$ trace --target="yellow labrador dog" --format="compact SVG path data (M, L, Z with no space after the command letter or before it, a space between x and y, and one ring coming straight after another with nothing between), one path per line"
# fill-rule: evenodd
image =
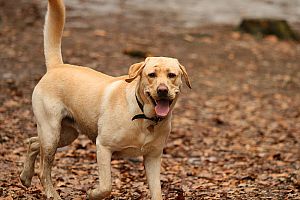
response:
M32 177L34 173L34 165L36 158L39 153L41 158L39 177L48 198L61 199L51 182L51 168L57 148L71 144L79 134L86 134L97 146L97 160L99 167L99 185L88 193L89 199L103 199L111 193L111 158L113 154L121 156L143 156L145 168L152 199L157 200L162 199L160 180L160 165L162 152L171 128L171 120L172 110L178 97L182 84L181 78L183 77L188 86L191 87L188 75L185 68L175 58L157 57L149 57L142 62L134 64L130 67L128 75L119 77L112 77L85 67L63 64L61 52L61 39L65 18L65 8L62 0L49 0L44 31L44 47L47 72L36 86L33 92L32 98L33 110L37 123L38 137L29 138L29 146L23 170L20 176L22 183L26 186L30 186Z

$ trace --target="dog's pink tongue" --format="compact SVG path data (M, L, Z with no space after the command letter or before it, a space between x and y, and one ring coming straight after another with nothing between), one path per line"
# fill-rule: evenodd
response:
M155 107L155 109L156 115L160 117L164 117L168 114L169 110L169 101L167 100L159 100L156 102L157 104Z

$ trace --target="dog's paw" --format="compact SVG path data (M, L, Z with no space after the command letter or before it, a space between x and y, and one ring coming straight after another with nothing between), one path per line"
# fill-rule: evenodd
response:
M24 172L22 172L19 177L23 186L28 187L30 187L31 183L31 178L27 176Z
M62 199L59 195L56 190L53 189L51 190L52 189L48 190L46 188L45 192L45 196L46 194L47 199L59 200L63 200Z
M88 195L87 199L92 200L98 200L103 199L108 196L110 195L111 191L112 190L104 190L103 192L99 192L101 191L97 189L92 189L94 190L89 190L87 193L87 197Z

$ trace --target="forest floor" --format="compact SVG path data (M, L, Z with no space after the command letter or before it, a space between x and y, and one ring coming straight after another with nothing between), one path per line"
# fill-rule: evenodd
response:
M127 73L128 68L131 64L143 60L123 54L125 50L140 50L152 55L176 57L187 69L192 81L192 91L185 87L174 112L172 131L164 151L161 170L162 190L165 199L300 199L300 44L292 41L279 41L274 35L261 39L235 31L234 27L226 26L211 26L187 29L175 24L171 26L173 16L160 16L157 12L140 12L139 18L127 18L120 15L114 15L104 18L83 17L73 16L68 17L63 39L63 53L65 62L87 66L102 72L115 76ZM27 138L38 135L31 107L31 94L35 85L45 72L42 31L45 8L38 0L33 1L19 0L17 7L15 2L1 0L0 27L0 156L0 199L45 199L42 187L36 175L33 179L32 186L27 188L21 185L18 177L22 167L27 146L24 142ZM54 183L63 199L85 199L87 190L94 187L97 182L97 171L95 146L83 135L71 145L57 151L52 174ZM140 157L129 159L113 159L112 164L113 187L111 196L106 199L150 199L142 159Z

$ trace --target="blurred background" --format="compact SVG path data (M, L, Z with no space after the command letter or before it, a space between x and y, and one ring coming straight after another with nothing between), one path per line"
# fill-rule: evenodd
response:
M300 177L299 145L300 139L300 48L299 42L300 20L300 0L159 0L146 1L142 0L65 0L67 15L62 50L65 63L87 66L99 71L115 76L126 74L130 65L140 61L149 56L166 56L178 58L190 74L193 90L183 87L183 93L174 112L173 129L164 152L162 164L162 188L165 199L259 199L263 198L280 199L299 199ZM19 182L18 177L26 150L25 139L37 134L31 107L31 92L45 72L42 31L47 4L47 0L26 0L10 1L0 0L0 155L0 197L6 199L44 199L38 177L34 177L32 187L25 189ZM83 135L70 146L58 151L52 177L63 199L84 199L88 189L94 186L97 179L95 146ZM113 191L110 199L150 199L141 158L113 160Z
M107 16L107 14L122 14L130 18L143 18L143 16L139 16L139 12L148 11L160 18L168 16L173 16L173 23L169 25L174 27L177 23L179 26L190 27L197 27L209 24L225 24L236 25L244 18L252 17L253 18L281 18L293 23L299 23L300 13L299 4L299 0L292 0L288 1L282 0L228 0L230 1L218 0L213 1L207 0L188 0L184 1L178 0L166 0L162 1L156 0L151 1L139 0L117 0L109 1L93 0L89 1L81 0L66 0L67 4L71 7L75 8L73 15L88 16ZM89 12L85 12L88 8Z

